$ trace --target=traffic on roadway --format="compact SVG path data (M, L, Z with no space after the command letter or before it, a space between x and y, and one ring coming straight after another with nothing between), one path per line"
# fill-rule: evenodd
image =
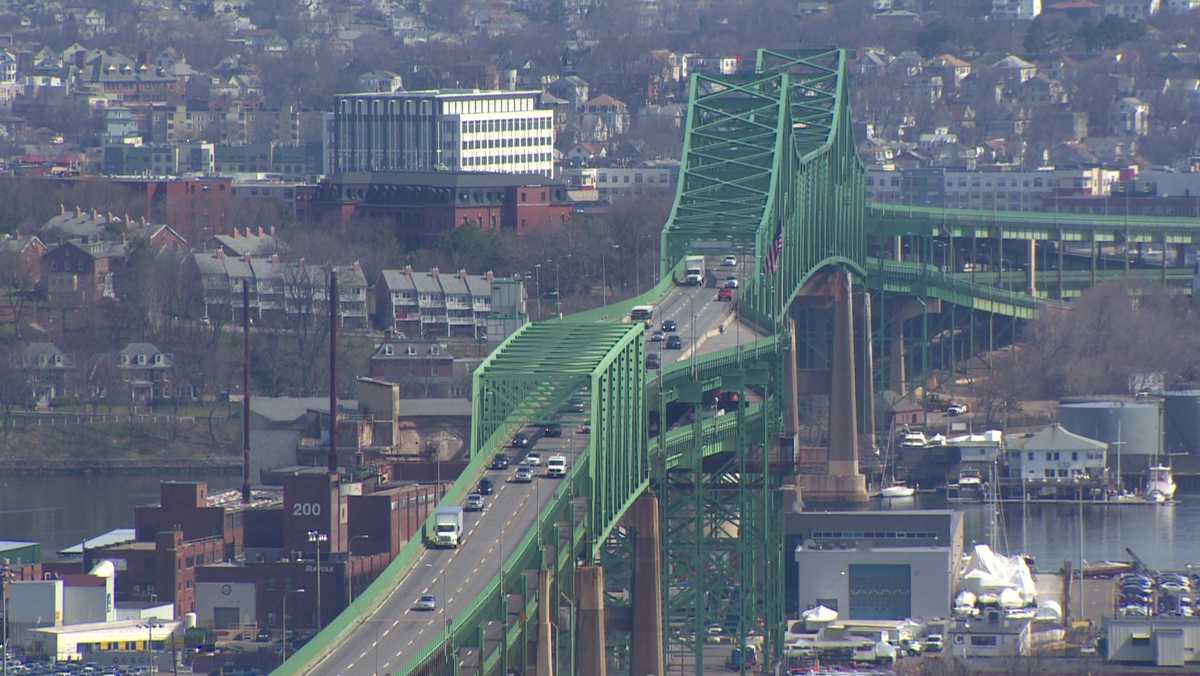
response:
M535 433L533 426L522 431L529 443L527 447L503 449L508 462L493 462L484 477L492 482L490 495L481 490L473 491L483 499L483 507L462 512L462 542L457 548L426 548L411 571L387 597L380 607L313 669L312 673L332 675L367 675L399 672L430 643L441 641L457 613L464 611L498 573L502 560L512 555L542 509L564 483L559 477L569 473L581 451L587 447L590 406L577 405L588 400L585 392L580 400L569 402L556 418L557 427ZM528 454L540 455L541 463L532 467L523 463ZM517 473L527 470L532 474L528 482L517 480Z

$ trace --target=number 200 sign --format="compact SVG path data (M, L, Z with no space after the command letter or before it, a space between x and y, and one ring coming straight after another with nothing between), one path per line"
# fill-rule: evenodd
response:
M318 503L294 503L292 512L293 516L319 516L321 513L321 505Z

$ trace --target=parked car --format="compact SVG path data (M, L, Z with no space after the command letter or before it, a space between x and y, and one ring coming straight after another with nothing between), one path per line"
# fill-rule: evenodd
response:
M938 653L942 652L944 645L942 634L931 634L926 637L923 648L924 652L934 653Z
M945 409L946 415L953 417L963 415L968 411L966 404L952 404Z
M271 635L269 631L264 630L256 633L255 639L256 642L265 643L271 641Z

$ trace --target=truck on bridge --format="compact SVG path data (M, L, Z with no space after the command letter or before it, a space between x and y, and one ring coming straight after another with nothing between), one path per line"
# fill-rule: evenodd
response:
M463 519L464 509L459 506L437 508L435 514L435 535L434 544L438 547L444 547L457 548L461 542L463 533Z
M690 286L698 286L703 283L704 275L705 261L704 256L698 255L685 257L685 283Z

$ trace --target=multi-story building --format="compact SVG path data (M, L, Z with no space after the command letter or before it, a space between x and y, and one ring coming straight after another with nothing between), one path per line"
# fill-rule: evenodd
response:
M124 244L109 242L82 242L68 241L48 252L44 258L45 268L48 272L47 292L50 303L57 307L78 307L96 302L102 299L115 299L114 270L125 258L125 248Z
M103 150L101 170L104 174L119 176L176 176L186 173L215 174L215 146L211 143L200 141L174 143L141 145L115 144L105 146Z
M339 173L365 171L459 171L553 175L554 128L552 111L537 109L538 91L430 90L411 92L344 94L335 98L334 172Z
M868 199L872 201L924 206L1004 210L1036 210L1056 208L1056 200L1061 209L1068 197L1080 195L1089 196L1108 195L1119 178L1119 171L1096 168L1029 170L1017 171L978 171L937 168L918 168L897 170L868 169L866 183Z
M42 401L49 402L57 399L68 398L74 393L73 378L75 371L74 360L51 342L33 342L21 349L14 358L14 366L24 374L33 402Z
M610 202L617 199L659 194L673 195L678 177L679 167L677 162L660 162L637 166L564 167L562 171L562 178L571 190L596 190L600 200Z
M197 315L212 320L237 320L241 318L243 282L246 282L252 319L280 321L308 315L321 316L328 312L328 267L307 265L303 262L283 262L277 254L269 256L228 256L223 248L213 252L192 253L189 271L198 279L201 291ZM358 329L367 325L367 284L359 263L348 266L334 266L338 278L339 312L340 326Z
M410 337L441 336L485 336L492 340L500 340L525 321L524 280L497 278L489 272L483 275L471 275L461 270L456 273L441 273L436 267L427 272L414 272L410 266L400 270L382 270L375 286L378 324ZM496 319L507 318L513 326L488 326L494 314ZM503 331L502 335L492 333L492 328Z
M480 362L476 359L462 359L454 357L445 344L434 340L415 340L393 339L378 345L369 360L369 372L371 377L398 384L402 398L469 398L471 391L471 379L474 369Z
M575 209L567 194L565 185L535 175L435 172L413 173L360 173L339 175L320 183L313 201L312 218L316 223L347 222L356 218L368 219L377 227L391 225L395 233L406 245L416 248L429 245L435 238L456 227L473 226L484 230L523 233L547 226L564 224Z
M1007 439L1007 463L1009 476L1027 482L1076 482L1086 479L1104 479L1106 475L1106 457L1108 444L1071 432L1059 424L1052 424L1035 433L1015 436L1010 435Z
M1118 100L1113 110L1112 121L1113 128L1117 133L1129 136L1142 136L1149 133L1150 104L1134 97L1125 97Z
M41 280L42 259L49 247L36 235L16 236L6 234L0 236L0 282L15 287L19 287L18 281L36 285Z
M1103 0L1103 8L1105 16L1117 16L1132 21L1144 21L1159 13L1162 7L1162 0Z
M1042 0L992 0L991 16L998 19L1021 20L1032 20L1042 13Z
M134 342L127 345L119 351L116 366L122 381L129 394L129 401L135 404L149 404L158 400L171 397L173 392L173 380L174 360L172 355L164 353L151 343L145 342Z

